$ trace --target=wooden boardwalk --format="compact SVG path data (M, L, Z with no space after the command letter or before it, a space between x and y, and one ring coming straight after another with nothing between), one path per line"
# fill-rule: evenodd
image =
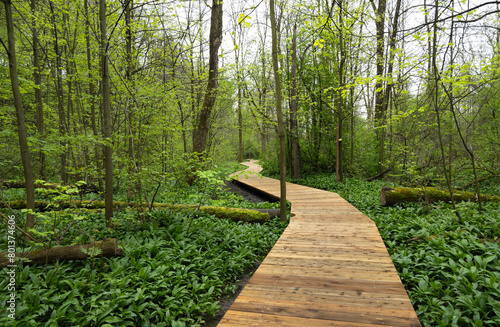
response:
M219 323L219 327L266 326L310 327L323 326L420 326L420 323L374 222L338 195L334 193L287 183L287 198L292 204L292 217L289 225L248 283ZM274 196L279 196L279 181L252 174L247 177L240 176L239 181ZM261 167L250 161L248 171L259 172Z

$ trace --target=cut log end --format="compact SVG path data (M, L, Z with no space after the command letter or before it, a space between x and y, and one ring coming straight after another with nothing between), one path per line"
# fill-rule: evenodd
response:
M30 252L20 253L16 253L15 256L21 258L28 258L30 261L22 261L26 265L39 265L47 263L52 263L57 261L72 260L83 260L91 257L89 254L89 249L93 248L100 249L99 253L95 253L94 257L112 257L122 255L123 250L117 246L117 239L112 238L90 244L74 245L70 246L54 247L47 250L37 250ZM6 267L7 265L12 264L8 253L0 253L0 268Z
M381 200L382 206L388 206L388 203L386 194L391 191L393 191L393 189L389 187L383 187L381 193Z

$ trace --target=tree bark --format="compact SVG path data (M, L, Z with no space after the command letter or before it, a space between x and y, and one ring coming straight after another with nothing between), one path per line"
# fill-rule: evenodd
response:
M26 190L27 208L34 210L35 206L34 181L27 138L27 133L23 106L19 84L17 60L14 29L12 10L12 0L2 0L5 7L5 14L7 26L8 47L7 51L9 62L9 67L11 83L13 94L17 120L18 130L18 136L24 175L27 186ZM26 228L34 228L34 214L27 214L26 224Z
M450 166L450 170L447 169L445 152L444 149L439 106L439 73L437 65L437 53L438 45L437 47L438 27L437 23L439 16L439 4L438 0L434 0L434 21L432 25L432 43L428 42L430 47L429 51L433 83L431 91L431 102L436 115L438 136L441 155L443 171L445 175L451 202L453 206L454 212L461 223L463 220L455 205L455 201L454 194L452 190L451 171L451 164Z
M376 36L376 72L375 95L375 113L374 118L377 137L377 143L379 158L379 166L382 167L384 160L384 150L385 136L384 127L385 122L384 101L383 83L384 71L384 61L385 38L384 34L385 30L385 20L387 0L379 0L378 5L376 7L374 0L370 0L375 14Z
M395 188L383 187L381 193L381 202L383 206L392 206L399 203L420 202L428 201L430 203L441 201L451 203L452 201L452 196L448 190L442 190L430 187L422 188L407 188L401 187ZM470 201L477 202L477 195L472 192L467 192L453 191L453 201ZM481 200L484 201L500 202L500 197L498 196L481 195Z
M344 178L343 157L343 137L344 103L343 92L345 85L345 74L344 70L346 59L345 39L343 31L344 27L343 17L344 13L343 0L338 0L339 10L339 34L340 60L338 69L339 83L338 91L336 91L335 104L337 115L336 146L336 183L343 182Z
M91 117L91 124L94 137L97 139L99 135L96 120L96 102L94 97L95 95L95 88L93 79L92 68L91 44L90 41L90 28L89 5L89 0L85 0L84 5L85 15L87 18L85 25L86 54L87 58L87 65L89 82L88 89L88 94L90 99ZM94 147L96 172L101 170L100 163L101 162L100 157L101 157L100 152L99 146L96 144ZM99 185L99 190L103 191L103 185L102 176L99 174L97 178Z
M272 35L272 54L273 68L275 83L275 102L278 124L278 133L280 148L280 219L283 221L287 221L286 205L286 153L285 134L282 111L281 86L281 78L278 65L278 42L275 11L275 0L270 0L270 15Z
M38 31L35 18L37 14L36 7L36 0L31 0L31 9L33 17L32 20L32 43L33 49L33 74L35 86L34 92L35 94L35 109L36 107L35 115L36 127L41 139L45 139L44 130L43 103L42 98L41 85L42 83L40 71L40 66L39 59L40 53L38 41ZM43 151L39 151L39 158L40 162L39 173L42 180L47 180L46 166L45 159L45 155Z
M100 0L99 3L100 30L101 30L101 61L102 83L102 100L104 127L104 141L105 139L104 152L105 180L105 213L106 225L108 228L112 228L113 206L113 173L112 150L112 140L111 113L110 90L110 82L108 60L108 43L107 34L106 11L106 0Z
M218 0L212 0L211 17L211 21L209 47L209 70L208 83L201 111L198 120L198 126L193 135L193 152L203 156L206 148L207 138L211 124L211 118L212 110L214 106L217 94L218 84L218 52L222 39L222 30L223 26L222 21L222 1Z
M63 96L64 96L62 76L62 59L61 48L59 44L59 38L56 24L55 19L55 14L54 3L49 0L49 4L51 12L51 22L53 30L54 36L54 41L53 45L56 56L55 61L56 66L55 70L56 78L55 82L56 86L56 91L58 103L59 131L59 136L64 139L68 130L67 125L65 120L64 105L64 101ZM61 140L61 147L63 147L63 151L61 153L61 180L64 184L68 182L68 177L66 168L67 164L66 142Z
M243 126L242 107L242 102L241 104L242 99L242 95L240 83L240 78L238 78L238 130L238 162L242 162L243 160Z
M372 181L380 178L383 177L383 176L393 170L391 168L387 168L387 169L365 180L368 182L370 182Z
M57 247L53 247L47 250L36 250L31 252L17 253L14 256L21 258L27 258L31 261L23 261L23 265L41 265L58 261L71 260L84 260L89 258L90 256L82 251L82 249L87 250L90 248L99 248L102 252L94 257L112 257L122 255L122 249L117 247L117 240L113 238L102 241L98 241L93 244L87 244L67 246ZM9 253L0 253L0 269L10 264L8 257Z
M292 141L293 163L293 176L296 180L302 178L301 157L299 139L298 135L297 112L297 53L296 55L297 47L297 27L295 23L293 30L291 62L292 60L291 75L292 87L290 93L290 129Z

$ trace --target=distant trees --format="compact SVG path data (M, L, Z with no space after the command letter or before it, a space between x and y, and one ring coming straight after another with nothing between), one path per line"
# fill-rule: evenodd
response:
M486 3L470 8L451 0L438 4L427 2L416 4L401 0L368 0L347 3L342 1L313 3L305 1L280 3L284 22L278 44L285 52L280 58L283 86L284 112L287 140L287 163L290 173L294 170L296 149L300 148L302 171L336 171L337 181L342 181L343 174L371 176L391 167L393 178L403 183L420 184L433 179L438 185L450 178L450 186L456 187L459 180L475 186L479 194L478 183L472 181L498 175L498 168L486 167L480 153L493 160L492 154L482 150L494 147L493 137L481 140L477 132L487 104L492 105L495 98L489 89L499 76L488 73L498 70L497 38L489 37L490 49L471 46L466 36L478 30L481 21L488 20L494 12L494 3ZM271 116L255 116L260 123L277 114L271 112ZM261 90L248 82L246 88L253 87L254 95ZM297 34L293 33L293 24L297 24ZM434 7L440 10L434 17ZM278 156L273 167L278 168ZM494 128L486 135L494 135ZM443 152L438 141L442 140Z
M415 185L433 183L448 187L473 186L479 195L480 183L500 175L498 155L499 135L498 122L499 36L496 15L498 2L492 1L468 7L460 1L424 1L417 3L400 0L316 1L293 0L276 2L276 58L281 87L277 89L273 60L272 39L269 27L270 7L259 1L232 2L230 11L218 1L157 2L106 0L106 31L102 33L98 2L83 0L22 0L12 3L5 1L12 6L13 39L17 46L18 96L10 89L15 82L9 71L8 29L0 29L4 51L0 52L0 83L6 87L0 88L0 177L9 178L24 176L24 163L33 167L34 177L70 183L80 179L99 185L101 191L126 187L129 201L144 200L159 178L169 172L172 166L194 152L221 160L258 156L267 160L266 168L278 171L280 158L285 158L289 176L299 178L302 173L323 171L335 172L338 183L346 176L374 176L387 167L393 169L389 177L400 183ZM18 127L17 106L19 98L23 106L29 159L19 157L22 128ZM229 13L232 29L225 32L222 22ZM100 57L105 41L107 72ZM280 154L280 135L285 141L285 155ZM278 118L283 118L283 132L279 127ZM2 17L1 26L7 26L7 20Z
M144 199L151 188L151 176L169 172L173 162L182 161L184 153L217 151L224 154L220 159L235 158L237 150L220 129L229 127L229 133L236 133L236 116L226 117L232 111L227 102L232 91L227 82L220 83L217 73L222 33L222 9L220 1L214 1L211 9L214 13L214 31L210 48L207 42L210 37L203 32L206 26L204 18L208 8L202 1L183 4L109 0L102 2L53 0L49 1L20 1L15 3L9 32L1 28L0 37L5 49L0 54L0 81L2 85L18 84L19 93L2 88L0 92L0 146L3 153L0 157L0 177L7 179L19 179L21 163L35 167L35 177L24 176L27 181L29 198L33 199L34 190L31 186L34 177L67 183L82 180L97 184L105 193L108 204L118 188L124 187L130 189L129 202ZM7 45L7 36L20 45L17 55L18 69L18 81L7 73L10 51ZM17 123L16 113L25 115L25 128ZM17 141L17 134L22 145L22 161ZM107 208L108 225L112 214L112 207ZM228 124L207 131L221 121ZM199 123L207 128L201 138ZM3 26L7 26L5 17L0 22ZM11 8L12 2L5 2L6 6ZM202 105L204 92L207 101ZM204 55L211 52L210 59ZM184 10L190 13L186 18Z
M7 28L7 36L8 42L7 47L2 41L2 44L7 52L11 86L17 120L17 124L19 145L26 187L27 209L31 210L35 210L35 194L33 172L30 159L30 152L28 144L28 138L23 104L22 100L18 73L18 69L16 47L16 42L14 30L12 4L12 0L3 0L5 11L5 17ZM27 213L26 228L34 228L34 217L33 213Z

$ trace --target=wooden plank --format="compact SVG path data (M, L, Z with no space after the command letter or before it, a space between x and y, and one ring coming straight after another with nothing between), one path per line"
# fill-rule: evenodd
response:
M287 183L287 200L292 202L292 217L289 225L219 324L220 327L243 326L308 326L351 326L356 327L379 326L420 326L418 319L376 226L373 221L335 193ZM279 181L252 174L247 178L239 177L241 182L275 197L279 196ZM260 172L260 167L252 163L247 163L251 171Z
M224 317L223 323L224 327L260 326L262 327L273 326L300 327L308 326L309 327L369 327L374 325L368 324L357 323L351 322L341 322L328 320L312 319L297 317L293 317L278 315L274 315L258 313L237 311L229 311Z
M388 308L380 306L365 306L329 303L311 303L300 301L291 301L274 299L270 300L263 298L248 298L240 295L241 299L232 305L232 310L239 311L305 318L326 320L351 323L360 323L376 325L405 326L418 326L414 320L416 316L413 309L408 310Z

